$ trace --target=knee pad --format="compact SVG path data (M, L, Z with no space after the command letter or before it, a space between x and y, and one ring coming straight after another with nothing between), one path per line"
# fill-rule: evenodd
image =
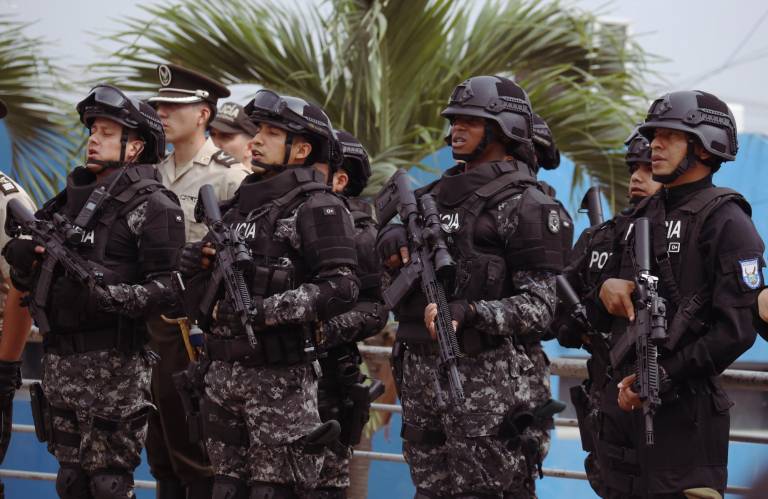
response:
M262 482L256 482L251 486L249 499L298 499L298 496L291 485L270 483Z
M215 475L211 498L214 499L248 499L248 487L245 481L227 476L221 475Z
M311 492L309 497L312 499L346 499L347 497L346 489L344 488L326 487L328 488L324 488L316 489Z
M86 473L79 465L73 464L62 464L57 474L55 485L56 491L59 497L63 499L91 499L89 487L89 479Z
M94 499L119 499L134 498L134 479L132 474L124 471L97 471L91 478L90 488Z

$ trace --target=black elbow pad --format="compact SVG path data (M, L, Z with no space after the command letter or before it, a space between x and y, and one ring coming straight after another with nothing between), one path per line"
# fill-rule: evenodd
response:
M320 320L326 320L351 310L357 301L359 288L359 281L353 274L317 284L319 291L319 295L317 303L317 315Z

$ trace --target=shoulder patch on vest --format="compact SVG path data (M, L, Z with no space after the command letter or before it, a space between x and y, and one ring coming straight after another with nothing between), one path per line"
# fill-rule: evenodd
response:
M3 194L7 195L19 192L19 190L17 187L9 177L2 173L0 173L0 190Z
M237 159L231 156L223 150L219 150L219 151L215 153L212 157L214 161L225 166L230 167L235 164L239 162Z
M761 284L759 259L755 258L753 259L739 260L743 282L751 289L758 289Z

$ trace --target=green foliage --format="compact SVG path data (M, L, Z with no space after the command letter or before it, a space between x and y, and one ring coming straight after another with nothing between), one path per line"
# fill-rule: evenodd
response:
M12 20L7 16L0 15L0 96L8 106L8 114L3 121L10 137L12 154L11 173L35 200L39 204L51 197L62 187L70 161L79 150L83 140L81 128L72 126L73 118L60 110L65 108L56 96L60 95L63 87L56 77L59 72L47 59L38 55L45 43L42 39L29 37L24 34L25 25Z
M646 100L639 87L647 56L619 30L602 26L592 15L552 2L537 0L488 1L479 7L448 0L333 0L321 5L287 7L285 3L242 0L215 3L199 0L144 7L152 20L129 19L125 30L108 37L124 47L93 69L132 89L148 91L157 87L156 63L172 62L197 69L228 84L253 83L312 100L324 106L335 125L355 133L371 154L375 174L366 193L374 192L396 167L418 165L421 158L441 147L447 124L439 114L453 88L470 75L493 74L512 76L529 92L535 110L549 122L562 152L577 163L577 179L583 168L619 199L623 199L627 184L622 145Z

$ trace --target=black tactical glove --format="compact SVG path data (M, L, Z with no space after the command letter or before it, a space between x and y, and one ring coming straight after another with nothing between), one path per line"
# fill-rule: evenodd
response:
M34 248L40 244L32 240L28 239L11 239L5 246L2 251L2 256L4 256L9 265L19 270L25 274L31 273L34 263L41 260L41 255L34 252Z
M217 325L226 326L232 331L242 331L243 327L239 313L235 313L230 304L225 299L219 302L215 312L215 317ZM263 301L252 297L252 302L251 307L248 312L248 318L253 328L256 329L264 325L264 316Z
M191 276L203 270L202 263L203 256L202 249L206 243L199 241L199 242L189 243L184 246L179 252L178 263L178 270L186 277Z
M0 360L0 405L2 405L13 400L16 390L21 387L22 382L21 367L21 361L8 361Z
M449 303L449 308L452 320L456 321L459 325L459 328L463 328L473 322L476 315L476 311L473 305L472 305L466 300L455 300Z
M393 255L400 255L400 247L408 247L407 233L404 226L399 224L391 224L384 227L378 234L376 244L377 251L381 259L385 261Z

